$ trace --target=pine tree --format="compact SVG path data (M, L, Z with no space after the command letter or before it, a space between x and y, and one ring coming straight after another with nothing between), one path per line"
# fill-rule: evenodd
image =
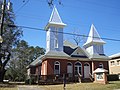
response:
M10 59L12 47L16 46L18 43L22 34L22 30L20 28L16 27L9 27L9 23L10 24L14 25L15 23L14 24L15 18L15 17L12 7L10 11L6 10L8 9L6 7L5 11L4 15L5 14L3 26L3 35L2 33L3 43L1 44L0 53L0 82L3 82L4 76L6 71L6 67L8 62ZM2 14L2 8L0 8L0 18ZM2 3L0 0L0 7L2 7Z

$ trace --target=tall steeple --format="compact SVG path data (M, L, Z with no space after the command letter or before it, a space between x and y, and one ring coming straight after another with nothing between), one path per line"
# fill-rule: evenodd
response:
M45 28L47 30L52 24L52 26L55 25L55 26L58 25L59 27L63 27L67 25L63 23L60 16L59 15L59 14L55 5L51 14L51 16L48 23Z
M55 6L54 6L51 16L49 20L50 23L56 23L63 24L63 23L56 8Z
M88 38L85 44L83 45L86 50L91 54L104 54L103 45L104 44L106 43L101 39L101 38L96 29L94 25L92 23L91 27L88 37Z
M67 25L63 23L60 17L56 7L54 6L52 13L47 25L46 25L45 29L47 30L46 41L46 52L51 51L63 51L63 28Z

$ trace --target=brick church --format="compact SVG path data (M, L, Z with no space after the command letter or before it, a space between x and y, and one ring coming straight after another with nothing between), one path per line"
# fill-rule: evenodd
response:
M68 41L63 41L63 32L64 28L66 25L67 24L63 23L56 8L57 7L54 7L50 18L45 28L46 32L46 51L45 55L40 56L27 67L29 76L34 75L38 76L39 74L40 78L42 76L46 76L45 80L46 79L49 79L50 77L54 77L55 75L60 76L64 74L66 74L69 79L69 77L73 78L78 76L79 73L83 79L91 77L90 76L90 74L92 75L94 70L98 68L103 68L107 70L108 70L108 62L109 58L105 55L103 45L104 47L105 42L102 40L97 31L94 25L92 23L90 30L87 41L86 42L83 46L83 47L78 46Z

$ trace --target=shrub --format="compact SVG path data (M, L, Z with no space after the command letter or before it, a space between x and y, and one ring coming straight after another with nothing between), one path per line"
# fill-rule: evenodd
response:
M31 79L26 79L25 82L25 84L29 84L30 80Z
M30 86L31 84L35 84L36 82L36 78L35 77L31 77L29 81Z
M107 76L107 80L110 81L115 81L119 80L118 75L116 74L108 74Z

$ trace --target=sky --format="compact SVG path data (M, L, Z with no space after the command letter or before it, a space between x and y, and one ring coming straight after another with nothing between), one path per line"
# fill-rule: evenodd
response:
M120 4L120 0L61 0L61 5L58 4L58 0L54 0L54 4L56 7L63 22L68 25L64 28L64 32L71 33L77 32L78 34L83 35L88 35L90 30L91 24L94 24L95 27L101 37L103 38L116 39L114 40L109 40L103 39L106 43L104 46L105 54L109 56L110 55L115 54L120 52ZM44 29L44 28L48 22L52 11L52 7L49 7L46 1L48 0L11 0L11 1L13 4L13 9L16 17L15 24L19 26L25 26L35 28ZM27 41L30 46L39 46L45 48L46 48L46 33L43 29L43 31L39 30L26 28L22 28L23 32L23 37L20 39ZM72 35L65 35L64 33L64 40L67 40L73 43L75 43ZM85 42L87 38L81 37L80 36L81 40L80 44L81 48L82 46ZM115 41L115 40L119 40L119 41Z

